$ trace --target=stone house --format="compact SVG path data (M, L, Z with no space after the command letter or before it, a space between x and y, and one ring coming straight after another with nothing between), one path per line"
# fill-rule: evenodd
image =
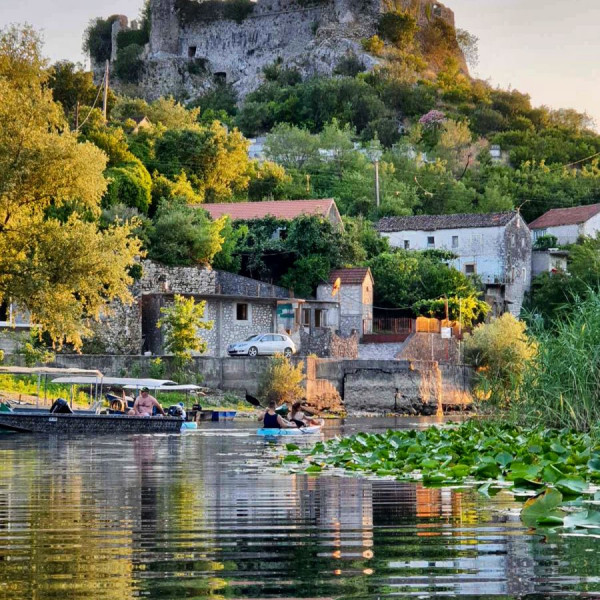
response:
M374 282L372 274L368 267L350 268L334 270L330 273L328 282L320 284L317 289L317 300L322 302L337 299L340 309L339 331L344 336L350 336L355 330L360 336L372 332L373 308L373 292ZM333 289L338 279L340 284L339 291L333 296Z
M556 237L558 245L564 245L576 243L579 236L595 237L600 230L600 203L591 205L566 208L552 209L545 213L529 224L529 228L532 232L534 242L542 236L551 235Z
M161 314L159 309L172 305L176 294L206 302L204 319L213 323L213 328L197 332L208 344L206 356L216 357L225 356L228 344L241 341L252 335L263 333L287 333L301 351L305 345L308 352L317 352L321 347L328 350L333 346L343 344L336 334L348 318L341 309L340 300L333 298L297 299L285 288L208 267L169 267L150 261L143 261L143 277L136 283L133 291L136 301L130 306L115 304L95 327L97 346L112 354L164 353L164 341L162 331L156 326Z
M233 221L240 220L252 220L264 218L270 216L280 220L290 221L297 217L304 215L321 217L329 221L335 230L343 231L343 222L334 199L321 199L319 200L286 200L274 201L202 204L201 208L207 211L213 219L217 219L224 215L228 215Z
M457 257L448 263L467 275L477 276L484 286L486 299L492 306L495 315L508 311L518 317L525 293L529 290L531 282L532 248L531 232L518 211L500 213L478 214L425 215L403 217L387 217L380 220L377 227L381 235L388 238L392 247L413 250L438 249L451 251Z

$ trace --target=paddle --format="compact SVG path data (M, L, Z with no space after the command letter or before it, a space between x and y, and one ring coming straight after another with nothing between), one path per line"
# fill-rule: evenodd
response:
M245 398L247 402L256 407L258 407L263 408L261 404L258 399L248 394L247 389L245 392Z

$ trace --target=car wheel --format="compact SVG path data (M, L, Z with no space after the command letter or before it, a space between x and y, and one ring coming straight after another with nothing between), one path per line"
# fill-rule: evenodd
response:
M248 356L252 357L256 357L258 354L258 349L255 347L250 347L248 351Z
M286 358L290 358L291 357L293 353L291 348L287 347L284 351L283 353Z

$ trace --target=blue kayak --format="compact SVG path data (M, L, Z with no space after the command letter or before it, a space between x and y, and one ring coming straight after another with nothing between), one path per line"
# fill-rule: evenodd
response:
M261 428L257 430L257 435L264 436L289 436L287 435L298 436L316 434L321 432L321 426L309 426L311 427L295 428L283 428L279 429L271 428Z

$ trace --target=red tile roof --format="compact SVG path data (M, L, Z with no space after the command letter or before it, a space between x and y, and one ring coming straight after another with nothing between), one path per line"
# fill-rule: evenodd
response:
M368 267L363 268L348 268L331 271L329 277L329 283L332 284L339 278L340 278L342 285L361 285L368 274L372 276Z
M543 229L548 227L579 224L585 222L600 212L600 204L592 204L594 205L581 206L566 208L552 209L541 216L528 225L530 229Z
M263 218L269 216L284 220L291 220L301 215L320 215L328 219L333 206L334 213L337 221L342 222L333 199L320 199L318 200L299 200L227 203L204 204L200 206L209 213L213 219L226 215L230 216L232 220L250 220Z

